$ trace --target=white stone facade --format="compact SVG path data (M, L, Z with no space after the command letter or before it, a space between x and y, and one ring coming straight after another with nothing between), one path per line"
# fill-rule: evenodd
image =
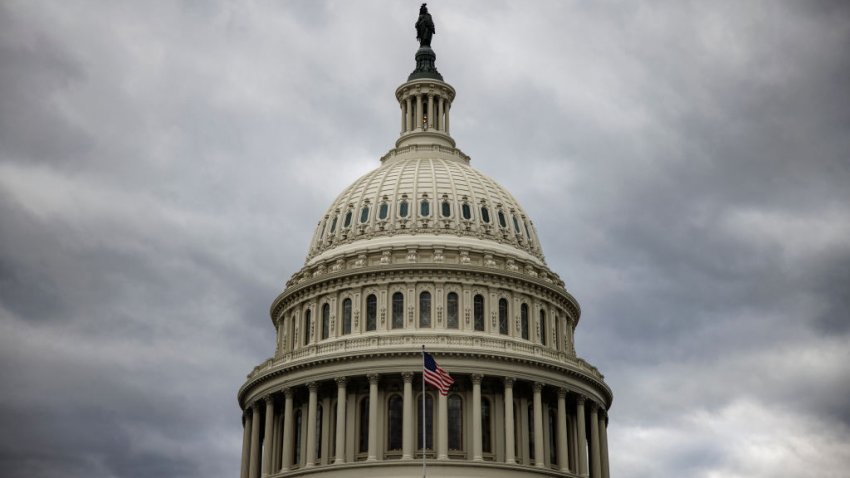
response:
M456 90L436 79L418 79L404 84L395 92L401 108L401 134L394 148L382 158L380 167L357 180L337 198L316 226L304 267L291 278L270 309L278 340L274 356L254 369L238 393L244 424L242 478L315 475L324 477L385 476L421 476L423 454L431 476L525 476L608 477L607 414L613 396L598 370L576 355L573 337L581 313L578 303L567 291L562 280L547 267L532 221L509 192L473 168L449 135L449 114ZM422 440L422 345L456 380L447 397L426 385L425 444Z

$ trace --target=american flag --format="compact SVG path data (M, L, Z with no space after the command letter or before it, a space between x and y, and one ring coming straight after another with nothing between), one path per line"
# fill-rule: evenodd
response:
M446 371L439 367L433 357L429 353L423 352L424 360L424 380L428 383L436 387L443 396L448 395L449 387L453 384L454 380Z

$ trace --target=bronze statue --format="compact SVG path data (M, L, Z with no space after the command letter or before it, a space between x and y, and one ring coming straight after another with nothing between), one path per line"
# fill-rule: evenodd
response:
M430 47L432 37L435 32L435 27L432 18L427 9L426 3L423 3L420 8L419 17L415 25L415 28L417 32L417 38L420 42L420 47Z

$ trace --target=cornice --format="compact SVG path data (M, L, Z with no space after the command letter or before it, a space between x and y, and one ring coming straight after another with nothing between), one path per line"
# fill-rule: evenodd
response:
M596 369L580 358L573 363L559 362L542 358L501 353L490 350L478 350L471 352L439 347L433 347L428 350L439 352L443 364L454 359L473 359L525 366L553 371L578 380L587 386L587 390L571 390L578 393L596 392L603 401L606 408L610 407L613 397L612 391L604 381L603 377ZM246 395L249 390L261 388L263 384L295 372L306 370L316 371L323 366L355 360L398 358L410 358L417 359L422 355L420 350L390 350L375 348L362 351L320 356L289 363L276 362L269 360L254 370L249 378L240 388L237 396L240 405L244 403ZM541 376L525 373L521 376L523 381L537 381L556 388L571 388L561 383L554 383ZM453 366L452 372L461 374L476 373L470 366ZM317 379L314 373L302 382L287 383L287 387L304 385ZM369 369L374 373L380 373L381 369ZM508 374L513 378L514 374Z

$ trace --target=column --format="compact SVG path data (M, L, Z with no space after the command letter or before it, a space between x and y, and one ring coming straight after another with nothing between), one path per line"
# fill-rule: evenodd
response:
M293 391L289 388L285 388L283 391L285 399L284 412L283 435L283 447L282 470L286 471L292 467L293 457L293 449L294 445L293 438L294 427L293 418Z
M251 448L249 461L249 478L259 478L259 462L260 440L259 434L261 425L260 422L260 417L259 404L255 402L252 406L252 429Z
M472 423L473 453L473 461L482 461L482 442L481 389L482 374L473 374L471 377L473 386L472 407Z
M513 403L513 389L514 379L509 377L504 379L504 389L505 415L504 419L505 425L505 463L515 463L515 437Z
M557 439L558 453L558 463L562 472L569 472L569 467L567 453L567 430L566 407L565 401L567 390L561 387L558 392L558 407L557 414L558 424L557 431L558 435Z
M400 102L401 118L401 134L405 133L406 119L405 102Z
M252 431L252 421L247 409L243 414L243 441L242 458L240 478L248 478L248 468L250 460L250 451Z
M405 98L406 108L406 126L405 131L410 132L413 128L413 121L414 115L413 108L412 99L410 95Z
M402 375L404 385L403 386L403 449L402 460L409 460L413 458L414 434L415 423L414 419L413 386L412 388L413 373L405 371Z
M607 432L607 412L603 411L600 415L599 420L600 444L602 478L609 478L609 464L608 455Z
M336 380L338 387L338 393L336 419L336 457L334 461L335 464L340 464L345 462L345 435L346 413L346 402L347 394L346 383L347 381L346 377L338 377Z
M534 438L535 466L540 467L545 467L543 428L542 400L541 395L544 384L535 381L533 388L533 403L534 425Z
M438 119L437 129L441 131L445 131L444 114L444 108L445 100L441 95L438 102L439 110L437 117Z
M271 472L271 461L272 453L274 448L273 444L274 428L274 400L271 395L267 395L264 397L265 405L265 422L263 444L264 442L263 452L262 475L267 477Z
M569 464L570 472L577 473L577 442L578 444L576 421L574 416L568 414L568 430L569 438L568 442Z
M369 420L368 443L368 454L367 461L377 461L377 425L378 403L378 388L379 374L369 374L367 376L370 384L369 407Z
M308 415L305 426L307 427L306 444L306 454L305 467L308 468L315 466L316 448L316 430L317 408L317 394L318 384L314 381L307 384L309 390Z
M448 459L448 434L447 411L447 397L438 392L438 421L437 460L444 460Z
M601 467L601 457L599 451L599 423L597 413L597 406L595 402L590 402L590 418L591 436L590 453L591 465L590 470L591 474L591 478L602 478Z
M584 404L586 399L582 394L576 397L576 412L578 443L577 447L578 459L578 474L582 476L587 476L588 472L586 433L585 414Z
M428 119L427 124L429 129L433 127L434 123L434 103L433 98L434 98L433 94L428 94L428 110L427 108Z
M449 120L450 115L451 103L447 102L445 106L446 110L445 115L445 131L448 135L450 131L449 126L450 125Z
M418 94L416 96L416 116L415 120L416 124L415 128L418 130L421 130L423 125L422 120L423 122L423 114L422 95Z

